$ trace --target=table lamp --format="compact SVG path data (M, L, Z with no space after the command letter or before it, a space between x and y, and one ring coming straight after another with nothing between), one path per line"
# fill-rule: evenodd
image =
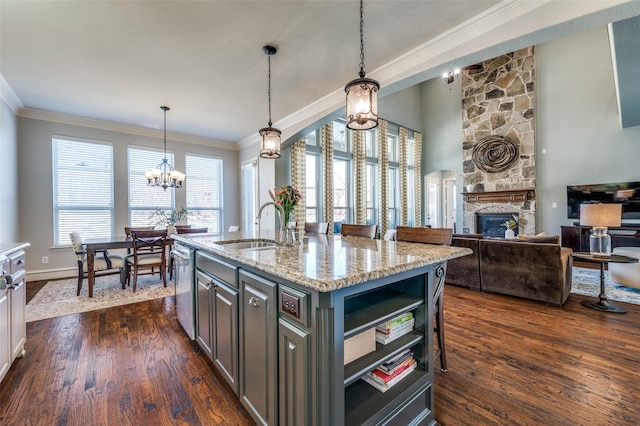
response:
M622 204L611 204L580 204L580 225L593 227L590 239L590 254L596 257L609 257L611 254L611 238L607 231L607 227L621 226Z

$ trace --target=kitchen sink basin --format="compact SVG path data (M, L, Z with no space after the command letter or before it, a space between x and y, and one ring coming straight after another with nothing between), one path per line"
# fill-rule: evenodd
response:
M242 241L224 241L216 243L223 245L228 248L235 250L261 250L266 249L277 248L278 244L274 241L264 240L246 240Z

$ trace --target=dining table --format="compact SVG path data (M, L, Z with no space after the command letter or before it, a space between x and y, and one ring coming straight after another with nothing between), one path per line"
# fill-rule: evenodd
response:
M90 298L93 297L93 289L95 281L95 276L94 265L96 252L103 250L122 249L133 249L133 239L129 236L118 236L110 238L97 238L87 239L83 241L86 251L88 290L88 294ZM173 239L169 237L166 240L165 245L169 247L173 245Z

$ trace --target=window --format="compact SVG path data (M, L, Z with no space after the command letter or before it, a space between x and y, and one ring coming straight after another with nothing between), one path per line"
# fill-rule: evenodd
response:
M257 161L253 161L243 165L241 170L242 174L242 203L243 219L241 229L248 232L253 232L255 224L255 219L257 215L257 195L256 191L257 185Z
M129 198L129 223L132 227L149 225L149 215L157 208L168 211L174 209L174 190L170 188L165 191L160 187L148 187L144 172L149 169L156 168L162 161L164 157L164 151L137 147L128 147L128 154ZM174 164L173 153L167 151L167 159L170 164ZM186 179L191 179L188 175Z
M367 163L366 167L367 181L366 207L367 211L366 217L368 225L378 224L377 211L379 193L377 183L377 164L371 163Z
M319 180L318 171L319 169L320 155L306 153L305 170L305 182L306 186L305 191L306 221L309 222L318 222L319 214Z
M334 121L333 124L333 135L334 151L349 152L349 147L347 139L346 125L344 122Z
M348 222L350 219L349 211L350 201L350 193L349 195L350 181L349 171L350 161L341 159L334 158L334 174L333 179L334 201L334 222L343 223Z
M113 237L114 215L113 190L113 148L110 143L53 136L52 141L52 151L54 235L54 246L70 245L69 233L76 230L84 238Z
M200 155L190 154L186 154L186 193L187 209L190 214L188 218L188 223L196 227L207 227L209 232L218 233L223 231L222 214L223 195L222 190L223 186L222 177L223 163L222 159Z
M399 223L399 171L397 167L391 167L390 165L388 172L389 177L388 210L388 228L393 229L397 227Z

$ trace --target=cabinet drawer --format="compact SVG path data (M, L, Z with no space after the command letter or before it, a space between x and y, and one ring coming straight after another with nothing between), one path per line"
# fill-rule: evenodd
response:
M238 288L236 274L238 268L221 260L211 257L204 253L196 252L196 266L197 268L206 272L234 288Z
M13 274L23 269L25 265L25 252L21 250L21 251L14 253L9 256L10 261L9 272Z
M309 294L285 285L280 284L278 291L278 308L280 316L284 316L289 320L308 328L310 323L309 310L310 296Z

